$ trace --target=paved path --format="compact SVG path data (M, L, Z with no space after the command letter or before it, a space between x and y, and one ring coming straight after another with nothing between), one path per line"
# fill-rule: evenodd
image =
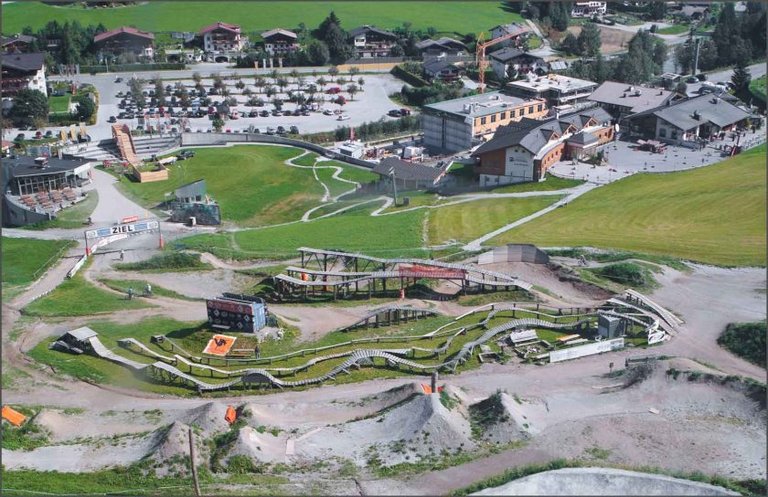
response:
M476 251L480 250L483 243L505 232L539 217L560 207L565 205L569 202L600 185L593 183L585 183L572 189L566 197L555 203L541 210L521 219L517 220L487 234L470 242L462 248L466 251ZM550 192L541 192L545 194Z
M46 271L41 278L34 282L21 294L16 297L10 302L10 306L15 309L20 310L27 306L39 297L53 290L65 280L67 274L73 267L77 261L83 254L82 249L76 248L72 248L67 254L54 265Z

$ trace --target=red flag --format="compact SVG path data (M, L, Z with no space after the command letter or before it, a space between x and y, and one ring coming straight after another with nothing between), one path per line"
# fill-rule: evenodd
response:
M354 127L350 127L350 141L354 141L355 137Z

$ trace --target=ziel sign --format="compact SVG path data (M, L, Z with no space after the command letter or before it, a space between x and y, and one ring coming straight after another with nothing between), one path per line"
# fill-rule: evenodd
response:
M121 240L133 235L146 233L159 232L160 228L159 221L153 220L142 220L136 222L119 224L112 226L85 231L86 255L89 255L99 248L115 241ZM161 243L162 247L162 235L160 235Z
M109 227L85 231L85 235L86 239L92 239L105 237L117 234L129 234L138 233L146 231L150 231L159 229L159 221L142 221L128 224L121 224Z

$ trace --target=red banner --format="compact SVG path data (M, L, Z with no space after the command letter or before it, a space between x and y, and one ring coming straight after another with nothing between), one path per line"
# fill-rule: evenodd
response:
M135 215L133 216L126 217L122 219L120 224L125 224L135 222L139 220L139 217Z
M254 315L252 306L247 304L215 299L217 300L207 300L207 308L238 314L243 314L251 316Z
M410 266L401 266L399 269L399 274L403 277L426 278L461 279L464 279L466 274L466 270L461 270L419 265L414 265Z

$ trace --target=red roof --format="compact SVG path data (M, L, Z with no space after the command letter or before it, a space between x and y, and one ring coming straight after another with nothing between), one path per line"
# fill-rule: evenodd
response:
M240 26L221 22L216 23L205 27L200 31L200 34L204 34L208 32L212 31L216 29L222 29L227 30L233 32L240 32Z
M9 141L3 140L2 141L2 149L4 150L12 147L13 143Z
M154 39L154 33L144 32L132 27L128 27L124 26L113 30L104 32L99 34L94 37L94 42L99 42L119 34L124 33L146 38L152 40Z

